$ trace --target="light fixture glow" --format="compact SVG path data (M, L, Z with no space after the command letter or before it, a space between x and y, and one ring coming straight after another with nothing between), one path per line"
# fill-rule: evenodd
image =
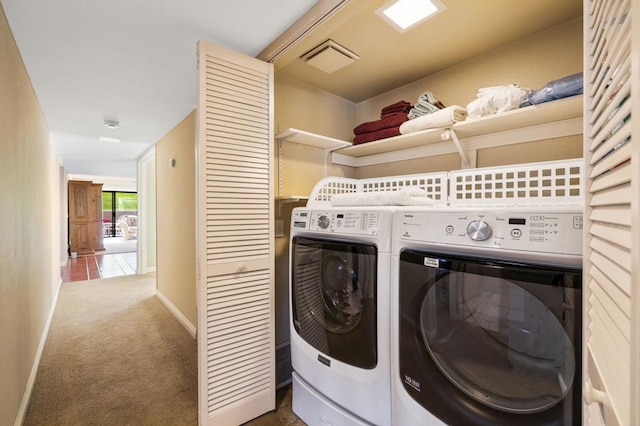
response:
M398 0L378 10L377 13L399 30L399 31L404 32L413 26L429 17L434 15L447 8L439 0Z
M121 141L121 139L110 137L101 136L97 139L102 142L115 143L120 143Z

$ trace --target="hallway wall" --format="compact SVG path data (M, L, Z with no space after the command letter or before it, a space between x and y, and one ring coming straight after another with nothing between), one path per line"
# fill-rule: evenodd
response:
M0 236L0 343L0 425L20 424L26 408L37 366L60 283L60 168L42 111L5 16L4 11L0 5L0 106Z
M195 136L195 112L193 112L156 143L156 226L159 231L156 236L157 245L156 257L157 288L162 301L166 303L165 297L178 311L180 315L190 323L189 327L193 333L197 324L196 297L196 243L195 158L196 141ZM175 160L175 166L171 167L169 163L170 158Z

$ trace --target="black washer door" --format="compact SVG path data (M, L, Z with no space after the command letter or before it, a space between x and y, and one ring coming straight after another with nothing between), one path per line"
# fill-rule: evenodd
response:
M305 341L323 353L333 358L360 368L373 369L377 364L376 311L377 249L374 245L299 237L294 237L292 245L291 273L292 305L292 317L295 330Z
M579 416L580 405L574 408L574 385L580 386L580 271L474 259L406 250L401 255L400 274L401 346L400 361L401 377L408 392L427 409L448 423L483 424L523 423L544 424L575 424L575 415ZM433 407L434 398L445 400L444 405Z

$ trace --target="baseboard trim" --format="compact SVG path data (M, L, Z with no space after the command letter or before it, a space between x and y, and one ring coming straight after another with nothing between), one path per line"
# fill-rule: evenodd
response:
M17 426L21 426L24 422L29 405L35 383L44 348L49 332L59 295L62 283L61 277L55 291L47 320L44 327L37 350L22 400L17 413L14 425Z
M196 328L182 313L163 293L156 289L156 295L158 298L176 318L178 320L194 339L196 339Z

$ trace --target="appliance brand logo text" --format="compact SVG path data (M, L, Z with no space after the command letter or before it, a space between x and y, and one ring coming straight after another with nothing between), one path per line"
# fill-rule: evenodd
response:
M424 265L430 267L438 268L439 266L439 260L435 258L424 257Z

